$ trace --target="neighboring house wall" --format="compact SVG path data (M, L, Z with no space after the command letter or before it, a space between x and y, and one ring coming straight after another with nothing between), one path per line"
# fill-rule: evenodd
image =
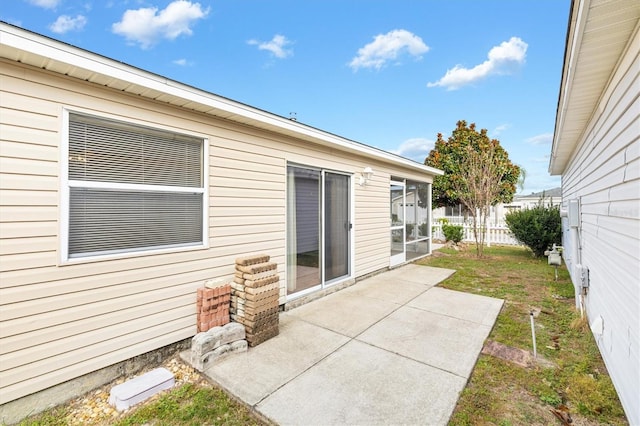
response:
M577 307L585 309L591 329L631 425L640 423L640 119L640 40L639 29L640 3L623 1L606 2L606 7L599 3L575 1L573 22L570 26L567 50L550 171L562 175L563 209L567 216L563 218L563 255L575 286ZM579 265L588 269L588 288L583 292ZM575 227L570 222L570 216L576 218ZM603 38L607 41L607 48L603 47ZM596 86L597 92L589 93Z
M426 222L429 218L428 210L421 208L416 209L415 206L416 201L416 196L415 192L407 192L406 199L406 205L404 202L402 196L394 198L392 202L392 214L398 215L402 211L402 207L406 207L405 219L406 223L413 224L421 224Z
M195 295L206 279L232 277L235 257L267 252L277 264L281 279L281 303L286 302L286 167L289 162L345 172L356 176L366 165L375 171L366 187L353 183L355 206L353 238L355 242L354 278L389 266L389 182L392 175L431 183L432 176L408 167L308 142L133 95L0 58L0 104L2 116L0 167L2 192L0 226L1 273L0 400L1 404L192 336L196 333ZM67 153L61 151L65 109L204 137L208 145L208 247L143 254L124 255L98 261L90 260L61 264L61 169Z
M516 195L511 203L503 204L498 205L501 209L500 213L503 218L506 213L515 210L533 208L540 205L548 207L560 205L562 201L561 188L554 188L549 190L537 193L526 195Z
M559 206L563 200L561 196L543 196L544 192L527 195L515 195L512 203L500 203L494 206L491 206L488 218L490 224L497 226L506 226L505 221L506 214L514 211L531 208L541 204L545 206ZM450 207L440 207L433 210L434 218L447 218L450 223L463 223L469 220L463 214L465 208L461 205ZM560 188L555 188L549 191L553 193L560 192Z

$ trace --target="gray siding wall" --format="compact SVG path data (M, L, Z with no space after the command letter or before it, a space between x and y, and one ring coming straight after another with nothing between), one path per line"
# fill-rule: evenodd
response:
M589 268L590 286L584 301L590 325L601 316L604 326L604 333L594 335L598 345L631 424L640 424L640 309L640 86L638 49L631 49L621 62L587 128L582 140L562 178L563 208L567 208L570 200L580 200L580 228L569 228L567 218L563 220L565 259L577 290L579 280L575 265L581 264Z

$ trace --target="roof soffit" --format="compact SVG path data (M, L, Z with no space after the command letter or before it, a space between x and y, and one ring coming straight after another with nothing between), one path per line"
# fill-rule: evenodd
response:
M619 62L626 49L631 48L630 39L639 26L640 4L637 0L574 0L569 25L553 142L549 167L549 172L553 175L561 174L568 164L572 154L580 143Z

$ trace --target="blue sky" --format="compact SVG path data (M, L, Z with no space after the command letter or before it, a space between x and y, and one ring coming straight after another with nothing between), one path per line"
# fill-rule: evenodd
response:
M499 140L514 162L527 170L524 194L560 186L559 177L550 177L547 171L558 97L570 0L295 0L229 0L225 1L153 0L98 1L44 0L4 0L0 12L1 20L281 116L295 114L299 122L423 162L439 132L448 138L458 120L464 119L488 130L490 136Z

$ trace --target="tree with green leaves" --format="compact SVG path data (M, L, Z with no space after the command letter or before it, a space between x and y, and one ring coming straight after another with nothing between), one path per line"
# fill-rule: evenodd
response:
M439 133L434 148L425 160L426 165L444 170L445 174L434 178L433 185L432 207L454 206L460 204L464 205L472 217L476 244L477 255L482 257L490 206L500 203L511 202L521 173L520 168L509 160L508 153L501 146L498 140L489 138L486 129L482 129L478 132L474 123L467 125L467 121L461 120L457 124L450 137L446 140Z

